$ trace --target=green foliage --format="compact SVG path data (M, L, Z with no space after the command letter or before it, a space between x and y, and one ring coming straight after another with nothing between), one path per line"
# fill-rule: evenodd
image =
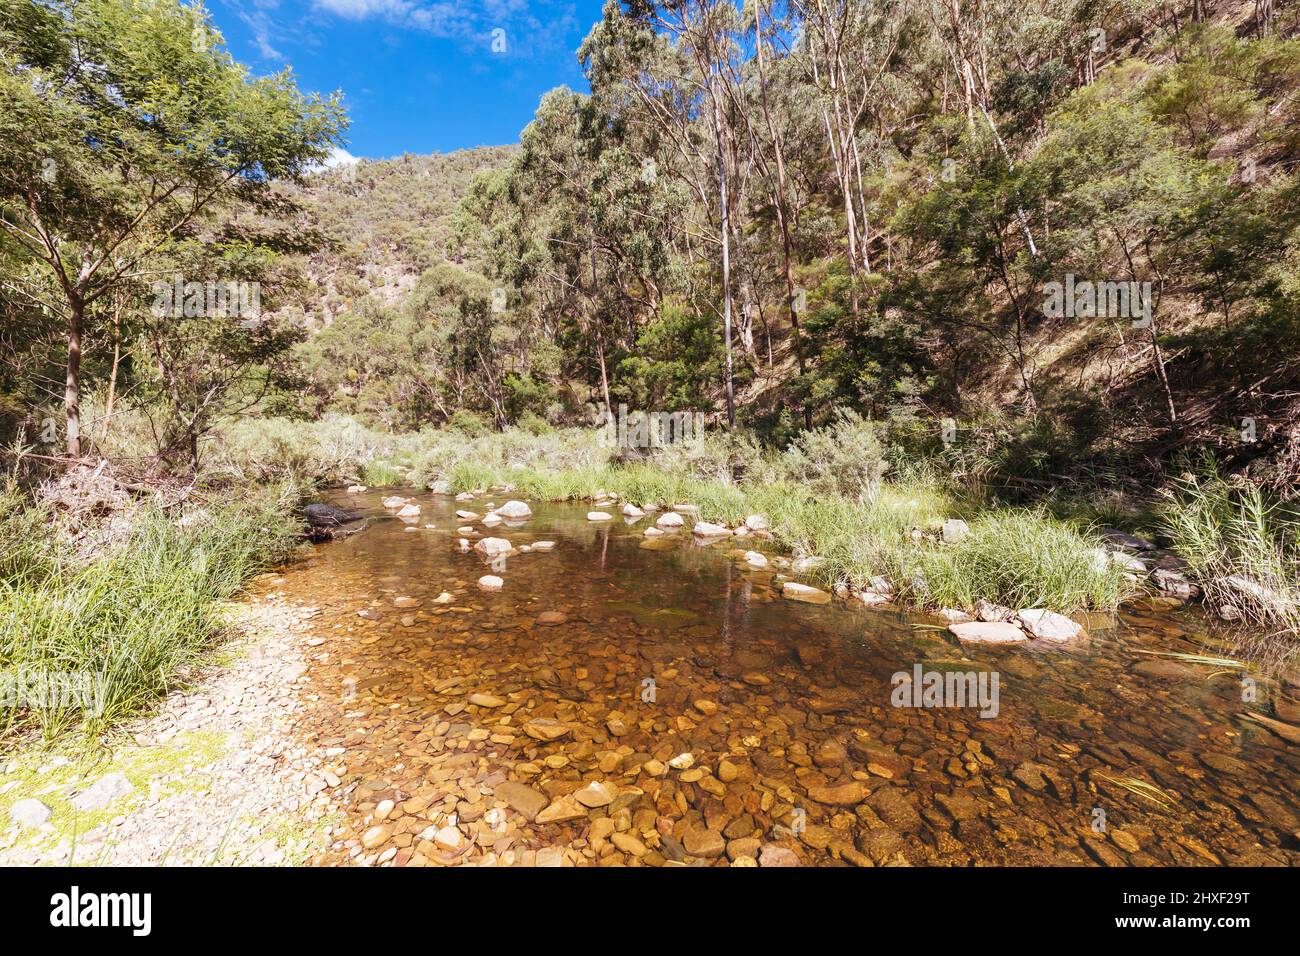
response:
M1232 606L1252 621L1279 629L1284 639L1293 639L1300 631L1300 514L1267 498L1258 486L1223 479L1211 459L1198 470L1179 477L1165 495L1159 511L1161 531L1168 537L1175 552L1185 559L1193 576L1213 604Z
M875 424L850 411L843 411L834 424L802 433L783 455L781 465L789 479L806 485L813 493L842 495L846 498L864 500L870 498L878 488L887 468L885 449L879 438Z
M298 501L292 486L233 494L192 513L183 525L174 514L148 509L135 514L128 538L90 560L55 551L44 562L9 562L0 584L0 677L26 682L39 679L60 687L59 680L80 692L6 710L9 731L35 725L48 738L77 727L92 735L149 705L184 680L185 672L223 631L219 602L234 595L251 574L285 559L301 532L289 511ZM0 517L0 537L28 533L31 517L11 503Z
M971 522L969 533L955 544L928 548L920 554L912 590L917 599L928 606L970 608L981 598L1015 609L1046 608L1068 613L1090 608L1112 610L1132 591L1125 582L1123 569L1099 554L1096 544L1073 526L1050 517L1041 511L1013 509L981 515Z

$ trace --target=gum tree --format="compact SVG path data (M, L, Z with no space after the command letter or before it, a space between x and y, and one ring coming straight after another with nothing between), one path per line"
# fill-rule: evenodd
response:
M64 324L67 350L64 396L67 455L82 455L81 403L83 346L88 324L121 284L149 278L151 258L169 242L195 234L205 216L222 207L267 201L275 178L295 179L323 160L346 124L338 94L324 98L299 91L290 72L254 78L230 57L203 9L163 0L0 0L0 229L37 264L36 276L16 291Z

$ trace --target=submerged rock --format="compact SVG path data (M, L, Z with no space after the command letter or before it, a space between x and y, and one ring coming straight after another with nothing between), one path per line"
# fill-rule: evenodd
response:
M593 522L600 522L612 520L612 515L603 511L592 511L587 513L587 520Z
M500 591L504 584L503 579L495 575L484 575L478 579L477 583L480 588L486 591Z
M474 550L486 556L493 557L509 553L513 548L510 541L504 538L486 537L479 540L474 546Z
M986 643L995 644L1014 643L1027 640L1028 636L1015 623L972 621L971 622L951 624L948 629L961 641L971 643Z
M831 600L831 595L815 587L791 581L783 583L782 595L787 599L816 604L828 604Z

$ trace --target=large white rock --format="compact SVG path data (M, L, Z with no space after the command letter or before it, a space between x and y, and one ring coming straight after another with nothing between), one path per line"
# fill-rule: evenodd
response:
M600 511L592 511L587 513L587 521L599 522L612 520L612 515L606 512Z
M490 557L508 553L512 550L512 545L506 538L486 537L478 541L474 546L474 550Z
M642 509L629 502L630 503L625 503L622 509L622 514L626 517L630 517L637 518L642 517L645 513Z
M1044 609L1027 609L1019 611L1016 616L1021 625L1035 638L1059 642L1065 642L1078 635L1082 629L1081 625L1058 613Z
M696 523L693 529L693 533L697 535L708 537L730 535L730 529L725 526L701 521Z
M421 509L419 505L412 503L407 503L397 513L398 518L411 518L418 517L421 513Z
M679 513L672 512L666 512L657 519L656 525L662 528L677 528L684 526L684 520Z
M102 809L117 799L128 795L136 789L122 773L110 773L101 778L73 798L71 802L75 809L85 812Z
M766 568L769 564L767 557L762 553L750 550L745 552L744 559L747 564L754 568Z
M769 526L769 522L767 516L763 514L754 514L746 517L744 525L753 531L758 531L767 530Z
M486 591L498 591L503 587L504 583L503 579L495 575L485 575L480 578L477 583L480 588Z
M514 519L520 519L530 517L532 513L530 508L526 503L516 500L509 500L499 507L495 509L495 513L505 518Z
M972 621L968 622L951 624L948 629L963 642L999 644L1021 642L1028 639L1027 635L1015 624L1004 622L992 622Z
M386 496L382 501L384 508L400 508L407 504L408 499L401 496Z
M465 510L458 510L455 515L462 520L473 520L478 518L479 516L476 512Z
M52 815L51 809L39 800L32 798L28 798L15 802L10 810L10 815L13 822L21 828L36 828L48 822Z
M487 513L482 520L482 524L484 527L491 528L503 523L503 519L495 513Z
M553 550L557 542L544 540L535 542L532 545L532 550L541 552L545 552Z

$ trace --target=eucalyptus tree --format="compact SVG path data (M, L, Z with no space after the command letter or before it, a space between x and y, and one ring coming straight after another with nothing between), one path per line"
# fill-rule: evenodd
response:
M22 286L34 305L59 318L64 325L67 354L63 395L68 455L82 455L81 397L83 348L87 323L121 284L149 277L152 259L168 242L198 235L206 216L225 206L267 201L273 179L294 179L324 159L346 124L338 96L323 97L300 93L289 71L256 79L230 57L204 10L171 0L0 0L0 228L39 265L40 275Z

